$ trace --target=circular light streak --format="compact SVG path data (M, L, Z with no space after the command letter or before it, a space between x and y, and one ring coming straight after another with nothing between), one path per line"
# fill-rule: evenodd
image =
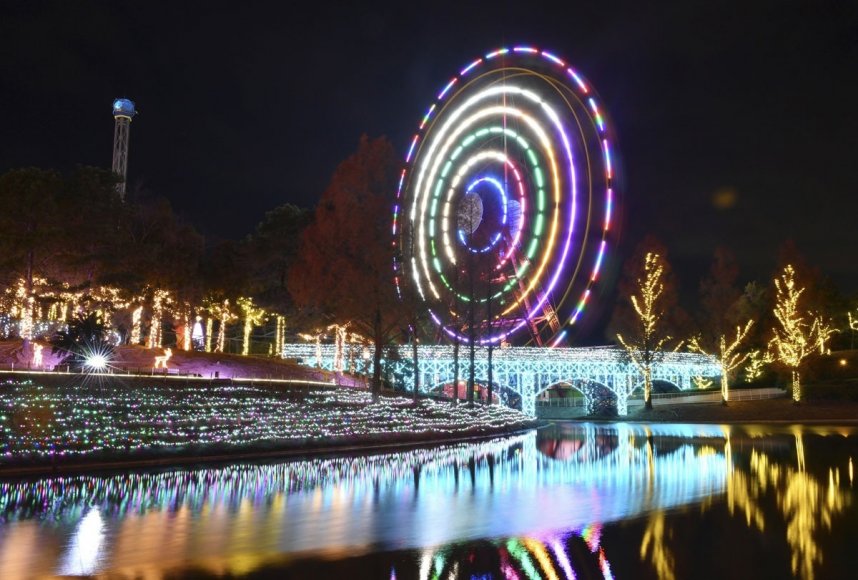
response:
M461 342L469 342L468 320L475 319L475 341L487 345L503 341L554 346L562 343L579 319L603 268L605 254L613 240L612 219L617 199L615 138L592 85L562 59L549 52L526 46L499 49L475 60L445 84L423 118L407 152L394 207L393 230L396 253L394 268L398 291L412 290L444 333Z

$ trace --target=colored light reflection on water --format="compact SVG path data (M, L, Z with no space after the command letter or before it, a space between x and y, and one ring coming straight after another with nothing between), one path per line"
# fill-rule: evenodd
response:
M556 427L505 438L382 454L293 461L0 481L0 579L101 574L116 577L159 577L193 572L198 575L288 574L292 577L334 576L399 578L468 577L527 578L612 577L714 577L716 573L744 577L759 566L744 553L756 543L767 550L769 576L824 577L839 566L858 565L857 557L837 548L836 535L858 533L851 464L858 451L858 437L850 428L734 428L699 425L560 424Z

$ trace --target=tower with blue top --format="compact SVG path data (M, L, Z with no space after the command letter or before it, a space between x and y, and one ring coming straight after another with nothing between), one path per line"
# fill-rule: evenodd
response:
M136 110L134 102L125 98L114 99L113 106L113 115L115 120L112 171L123 179L117 186L117 190L123 200L125 196L127 167L129 143L130 124L132 119L136 114Z

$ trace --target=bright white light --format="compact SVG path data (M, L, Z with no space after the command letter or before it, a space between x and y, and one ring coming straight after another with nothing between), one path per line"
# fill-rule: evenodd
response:
M87 575L95 573L98 569L100 560L100 553L104 536L104 524L97 508L93 508L80 522L70 542L59 571L63 575Z
M104 355L98 354L93 354L86 359L85 366L93 370L104 370L107 366L107 359Z

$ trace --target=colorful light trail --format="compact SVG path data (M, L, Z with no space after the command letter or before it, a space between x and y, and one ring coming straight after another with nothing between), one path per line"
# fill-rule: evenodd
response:
M398 288L411 287L444 333L463 343L473 339L482 345L513 341L555 346L568 338L599 277L612 244L611 215L617 207L616 152L612 127L591 84L557 55L527 45L493 51L470 62L444 86L423 117L409 147L394 209L393 226L397 256L393 267ZM463 331L475 308L480 308L477 334ZM477 210L466 229L462 227L462 212ZM483 288L473 297L475 284Z

